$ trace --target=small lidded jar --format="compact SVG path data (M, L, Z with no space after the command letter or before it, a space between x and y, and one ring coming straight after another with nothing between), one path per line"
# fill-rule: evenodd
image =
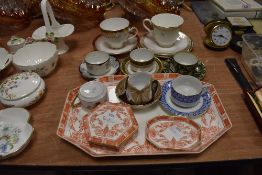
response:
M107 87L103 84L99 82L95 81L91 81L82 85L79 90L79 94L78 96L83 107L89 109L91 109L98 105L99 104L108 101L108 96Z

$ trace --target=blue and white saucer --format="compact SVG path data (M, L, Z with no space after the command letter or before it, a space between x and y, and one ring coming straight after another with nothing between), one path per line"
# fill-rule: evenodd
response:
M110 67L109 69L105 74L101 75L94 75L90 73L89 72L84 62L81 63L79 67L79 71L82 76L86 79L94 79L98 78L102 76L110 75L114 75L118 70L120 65L118 61L117 61L115 57L111 56L110 57Z
M194 119L204 114L208 109L211 103L211 97L209 94L207 89L205 87L202 94L203 95L201 95L199 103L195 106L191 108L184 108L179 106L175 104L171 101L171 93L172 81L167 81L162 87L162 95L160 100L160 104L162 105L164 109L173 114L179 116L185 116L191 119Z

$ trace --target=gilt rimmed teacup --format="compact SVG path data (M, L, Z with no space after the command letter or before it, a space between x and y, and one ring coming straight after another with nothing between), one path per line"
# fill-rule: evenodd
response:
M86 67L89 73L95 75L102 75L109 71L110 65L110 56L106 52L100 51L92 51L86 55L85 60Z
M179 52L174 55L173 54L173 59L176 64L175 66L177 67L178 71L182 71L178 73L185 74L186 74L194 70L198 64L198 60L197 56L191 53L182 51L183 52Z
M154 54L151 50L144 48L139 48L130 52L130 57L131 69L135 72L144 72L142 71L148 72L152 70L154 65L153 66L154 60Z
M145 72L139 72L129 76L127 81L126 94L128 101L134 104L138 105L145 104L151 101L153 97L152 87L155 82L152 78L151 75Z
M181 75L173 80L171 90L171 101L175 104L182 107L188 108L196 106L199 103L201 95L203 90L203 86L201 82L201 81L194 77L189 75Z
M102 34L105 38L106 42L111 48L116 49L122 48L127 41L131 39L135 38L138 33L138 29L135 27L129 27L129 21L127 20L128 19L115 17L116 18L110 18L106 19L100 23L100 28L102 32Z
M149 32L151 32L151 29L149 28L153 28L153 36L157 44L162 47L170 47L174 45L179 35L180 28L184 22L183 18L181 16L173 14L167 13L161 13L154 16L150 19L144 19L143 21L143 25L145 29ZM149 27L148 25L149 23Z

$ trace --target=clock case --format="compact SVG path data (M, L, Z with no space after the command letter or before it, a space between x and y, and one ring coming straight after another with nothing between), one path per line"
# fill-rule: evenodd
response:
M204 40L204 45L209 48L215 50L225 50L230 44L230 42L227 44L223 46L218 46L213 42L211 38L212 36L212 32L218 27L222 25L230 30L232 34L231 26L229 22L224 20L213 20L205 24L204 29L205 32L207 36L206 37Z

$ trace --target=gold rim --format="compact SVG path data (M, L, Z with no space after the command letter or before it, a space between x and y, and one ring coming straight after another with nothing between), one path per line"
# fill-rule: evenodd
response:
M128 63L129 61L130 63L130 58L128 57L126 58L125 58L123 62L121 64L120 68L121 72L125 75L129 75L127 71L126 70L126 66ZM153 73L161 73L163 69L163 65L162 62L158 57L154 56L154 59L157 64L158 64L159 68L158 70Z

